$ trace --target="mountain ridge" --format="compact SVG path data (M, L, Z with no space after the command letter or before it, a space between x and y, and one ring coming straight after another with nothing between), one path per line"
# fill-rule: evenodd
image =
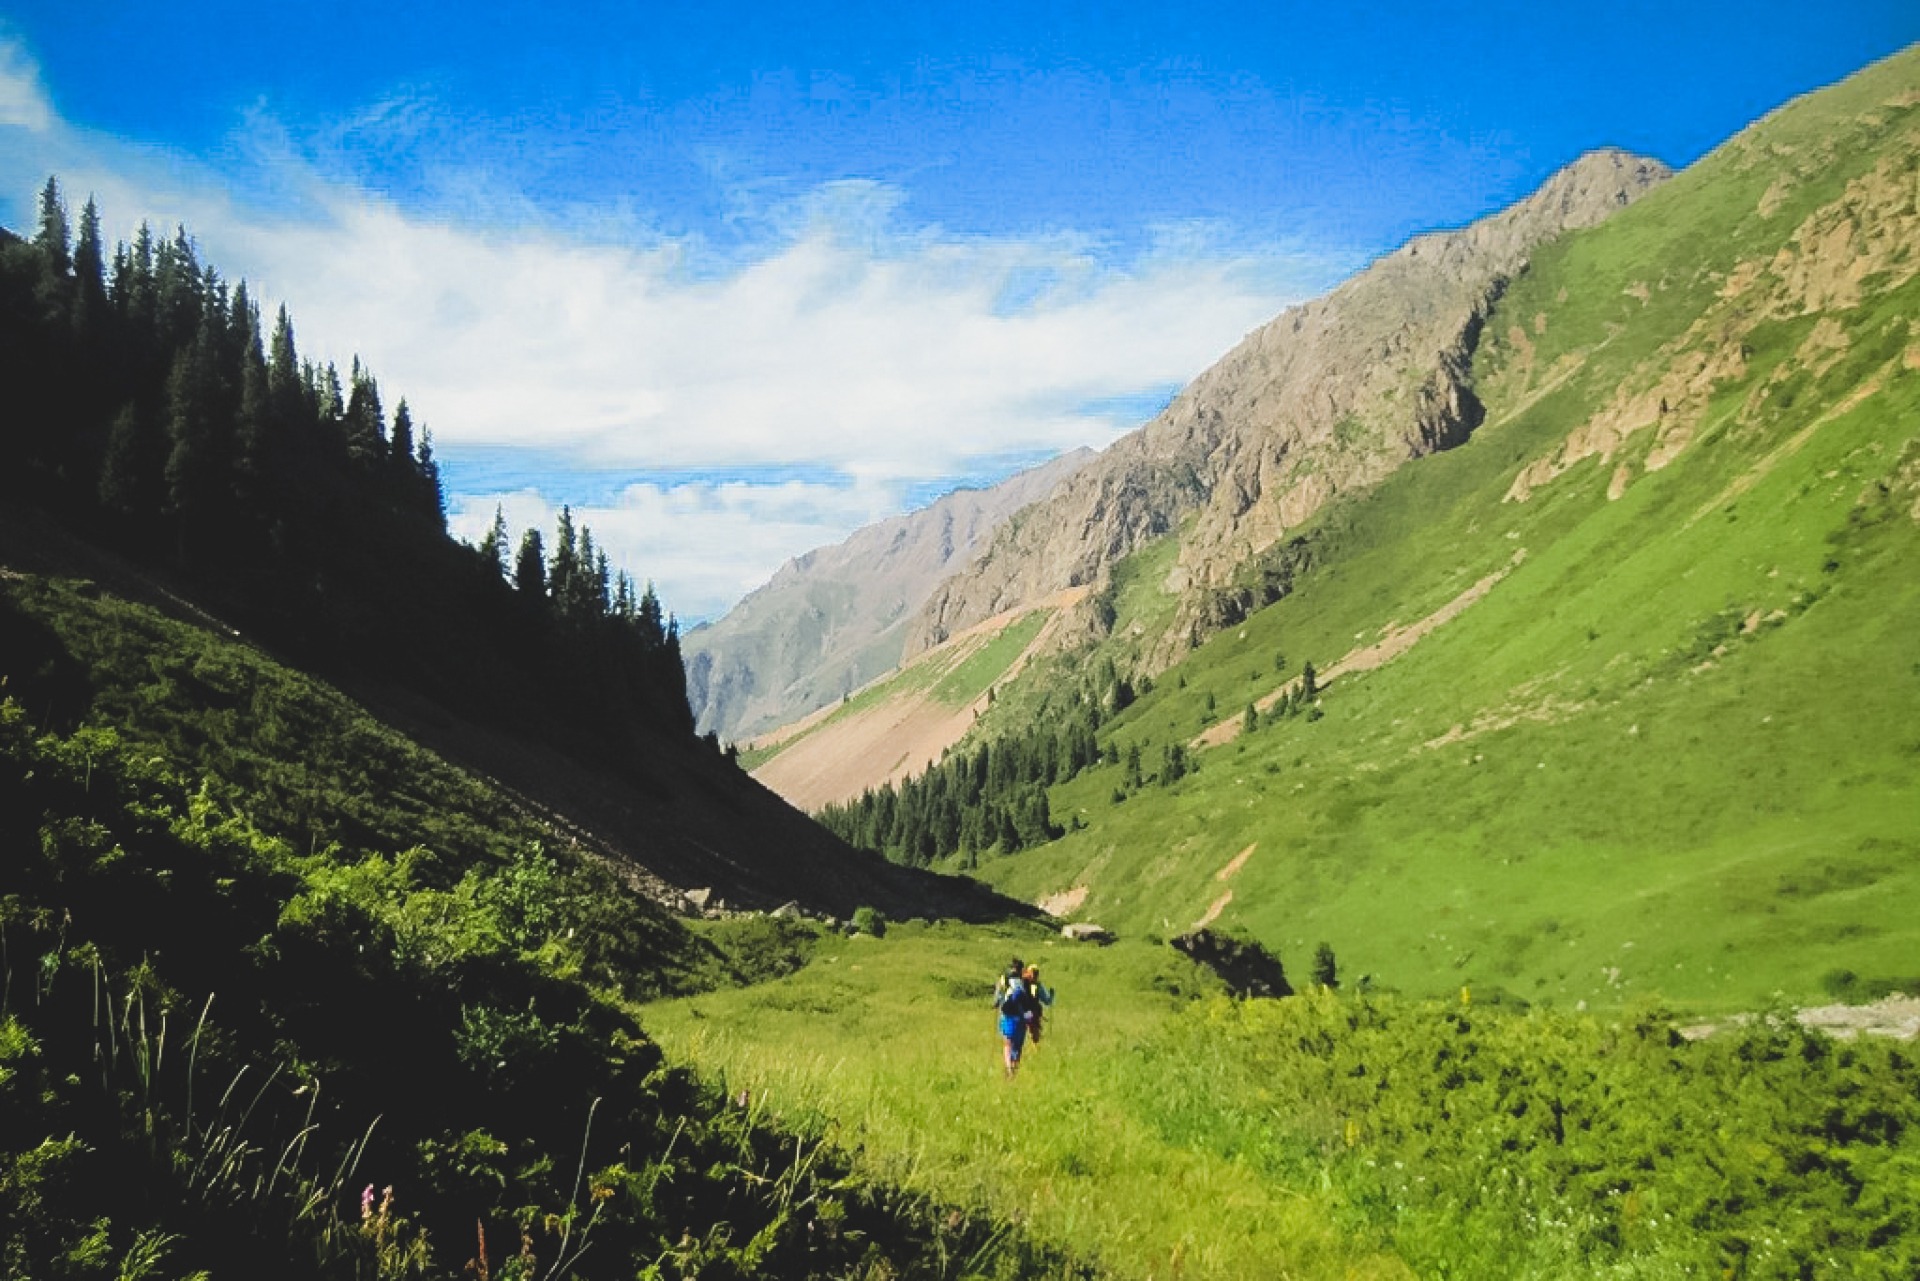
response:
M1610 148L1590 152L1559 171L1528 198L1459 230L1428 233L1389 253L1323 297L1290 309L1258 328L1188 385L1158 417L1116 442L1014 528L1003 527L975 565L941 584L913 625L907 652L918 653L966 626L1062 588L1100 583L1116 559L1189 521L1168 586L1184 598L1174 624L1149 644L1148 667L1161 666L1189 645L1203 619L1205 589L1220 587L1253 555L1274 545L1337 495L1364 489L1409 459L1458 444L1478 425L1480 410L1471 388L1471 353L1486 313L1534 247L1569 229L1594 224L1671 176L1662 163Z
M1084 447L1022 471L992 486L954 490L926 507L865 526L840 543L816 548L792 559L718 621L682 636L689 698L699 728L730 740L744 739L797 720L852 693L900 663L910 622L940 580L966 565L996 528L1096 457Z

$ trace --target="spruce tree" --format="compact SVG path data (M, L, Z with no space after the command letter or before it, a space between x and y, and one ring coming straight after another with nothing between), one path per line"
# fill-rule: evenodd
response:
M309 419L305 380L296 349L294 330L286 307L283 303L279 309L267 356L268 398L272 422L277 432L292 433Z
M528 600L542 600L546 594L546 563L541 537L537 529L530 528L524 534L518 549L515 563L514 582L517 591Z
M146 419L134 401L128 401L114 418L109 431L98 484L98 498L103 507L120 516L134 520L150 517L158 508L158 462L159 446Z
M1311 979L1314 984L1327 989L1335 989L1338 985L1336 961L1334 952L1329 943L1322 941L1317 946L1312 965Z
M386 457L388 450L385 438L385 425L377 382L355 355L352 364L343 424L349 459L363 466L372 468Z
M39 198L39 227L33 242L42 254L49 274L62 279L66 278L72 270L71 237L67 212L56 177L49 176Z
M564 504L557 519L555 543L549 561L547 579L548 593L558 611L565 615L570 613L579 561L578 538L569 506Z
M415 458L416 447L412 417L406 399L402 396L394 413L389 448L391 463L403 474L413 474L416 465Z
M497 504L493 522L483 537L478 549L482 562L493 570L496 575L504 580L508 572L508 529L505 521L502 507Z
M77 289L74 322L75 330L88 339L95 336L104 320L108 307L106 288L106 268L97 207L90 195L81 213L73 261Z
M439 467L433 453L431 428L422 430L417 457L416 476L421 510L445 530L445 502Z

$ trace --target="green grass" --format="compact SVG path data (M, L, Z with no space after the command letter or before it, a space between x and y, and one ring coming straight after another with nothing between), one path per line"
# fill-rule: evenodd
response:
M827 1135L877 1180L1006 1217L1119 1275L1249 1276L1294 1269L1298 1275L1405 1276L1398 1263L1338 1234L1313 1188L1277 1189L1240 1163L1166 1133L1142 1048L1172 1036L1191 998L1218 988L1166 949L1133 944L1103 950L1069 946L1032 932L895 925L882 940L860 937L824 943L807 969L786 981L646 1008L644 1026L673 1053L789 1125ZM990 1005L993 978L1011 950L1038 964L1060 994L1043 1044L1029 1050L1020 1077L1003 1082L1000 1043Z
M1913 1058L1881 1044L1839 1049L1774 1018L1700 1044L1682 1042L1656 1010L1611 1017L1529 1015L1458 994L1441 1003L1314 993L1281 1001L1234 1003L1168 948L1141 941L1089 949L1028 932L907 926L878 939L824 939L809 966L776 983L646 1007L641 1018L672 1058L692 1065L783 1125L830 1142L874 1178L1011 1220L1119 1277L1509 1277L1739 1275L1901 1276L1912 1264L1920 1213ZM988 992L1009 950L1039 962L1059 998L1016 1080L1004 1080ZM1852 1171L1876 1181L1885 1197L1858 1197Z
M1028 647L1055 612L1050 609L1036 609L1029 612L957 663L931 686L931 697L942 704L955 708L968 706L987 693Z

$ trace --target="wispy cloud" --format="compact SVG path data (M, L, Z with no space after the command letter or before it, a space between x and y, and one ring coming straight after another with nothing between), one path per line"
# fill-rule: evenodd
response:
M570 502L615 561L652 580L683 617L716 614L791 556L844 535L988 461L1105 444L1126 427L1115 407L1156 403L1283 305L1323 288L1352 262L1307 246L1230 247L1214 228L1163 228L1155 249L1115 264L1071 231L981 239L905 222L901 188L857 178L762 202L742 195L740 219L763 228L751 252L717 265L697 236L575 234L562 217L429 217L339 167L258 107L217 162L149 152L62 122L22 50L0 43L0 180L22 211L48 169L59 169L70 193L96 192L110 226L183 221L223 272L248 278L261 298L287 300L304 354L341 361L360 353L393 400L403 394L448 461L454 529L476 539L500 503L517 532ZM341 125L335 134L396 131L403 143L437 127L422 108L396 99ZM486 174L474 174L475 209L528 211Z
M53 125L54 116L51 105L40 82L38 68L18 45L0 39L0 128L16 128L42 134Z

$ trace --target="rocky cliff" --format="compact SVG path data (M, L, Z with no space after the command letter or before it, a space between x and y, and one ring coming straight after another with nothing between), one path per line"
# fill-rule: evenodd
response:
M906 635L906 654L918 653L982 619L1069 587L1099 583L1112 563L1154 538L1181 529L1179 557L1164 586L1182 601L1168 635L1147 640L1164 656L1180 648L1200 620L1206 589L1224 584L1249 558L1272 546L1336 496L1369 487L1408 460L1464 442L1484 416L1472 384L1472 356L1488 311L1535 247L1567 230L1597 223L1671 175L1665 165L1616 150L1600 150L1579 158L1522 202L1461 230L1422 235L1320 299L1289 310L1254 332L1183 391L1163 413L1071 476L1051 497L1002 528L977 562L938 586Z
M734 740L795 721L899 665L909 625L940 581L966 566L996 528L1019 510L1043 498L1095 455L1084 448L985 489L954 491L922 510L867 526L839 545L817 549L791 561L719 621L683 638L690 701L700 728Z

